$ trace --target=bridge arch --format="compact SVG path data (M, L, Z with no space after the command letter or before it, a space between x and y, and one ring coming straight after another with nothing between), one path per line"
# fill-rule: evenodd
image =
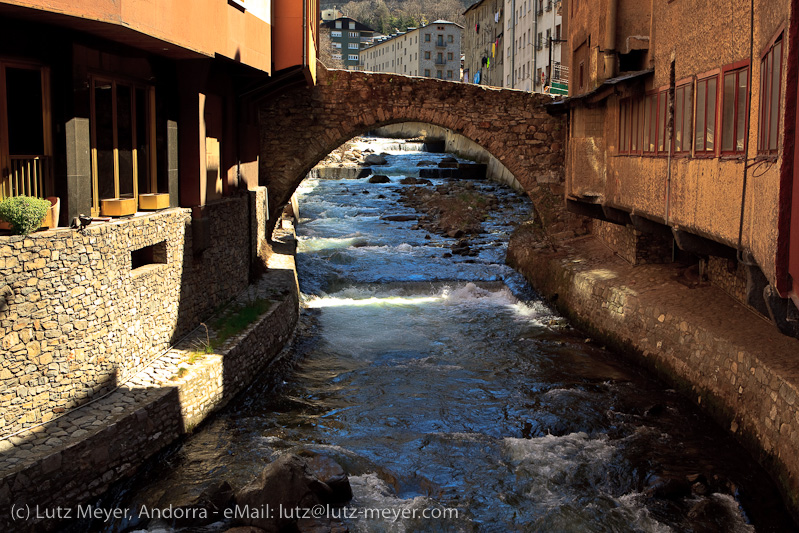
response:
M562 118L550 116L542 106L551 100L547 96L512 90L402 75L326 69L320 62L316 86L286 92L259 107L261 184L268 187L269 200L270 230L297 187L316 164L346 141L382 126L407 122L421 122L446 128L478 144L503 164L522 186L539 209L542 195L550 196L561 192L563 179L565 122ZM542 187L538 179L544 176L548 186Z

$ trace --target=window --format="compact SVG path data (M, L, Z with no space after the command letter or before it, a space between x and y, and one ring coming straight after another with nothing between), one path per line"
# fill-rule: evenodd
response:
M355 29L355 22L351 21L349 23L349 29Z
M154 175L150 172L152 151L150 144L155 135L150 122L150 110L155 97L154 88L134 85L128 82L94 77L91 81L91 143L93 214L99 213L101 199L137 198L139 190L155 192Z
M748 67L738 69L725 72L723 76L723 83L721 129L722 140L721 149L722 153L743 153L745 144L745 133L747 116L748 86Z
M436 74L436 78L439 79L443 79L443 71L439 70L438 70Z
M447 53L447 60L453 60L453 53L449 52L451 53Z
M761 62L761 81L758 144L758 150L762 153L776 153L778 149L779 116L783 42L781 34L776 41L765 54Z
M447 38L447 42L449 43L453 43L454 41L454 36L452 35L448 35Z
M341 60L342 58L342 54L332 54L332 58L336 60Z
M647 153L654 154L667 152L668 148L666 141L666 111L668 95L668 88L646 96L644 103L644 116L643 139L642 152Z
M54 193L52 180L52 134L49 122L46 118L50 116L50 95L49 69L31 64L0 61L0 141L0 166L4 171L0 176L0 199L13 196L34 196L43 198Z
M429 51L425 51L424 54L424 59L425 59L429 60L431 57L431 52Z
M348 43L348 48L351 49L359 49L359 43Z
M429 77L430 77L430 69L425 69L424 72L424 76Z
M452 70L448 70L447 73L447 78L449 79L453 79L453 72Z
M429 34L425 34L425 38L424 41L426 42L430 42L431 40L431 34L427 33Z
M333 48L337 49L341 49L341 47L342 47L340 42L334 42L333 44Z
M335 24L335 26L337 29L341 29L342 27L342 22L340 21L336 21Z
M357 61L359 60L359 56L356 54L349 54L348 56L348 60L353 61Z
M697 81L696 97L695 138L695 154L715 154L715 146L716 108L718 76L712 76L707 78Z
M620 102L619 146L619 153L628 153L640 151L640 140L642 132L641 125L641 113L643 106L643 100L640 98L627 98Z
M357 38L358 36L358 32L352 31L351 31L348 33L350 38Z
M331 37L335 37L339 38L342 36L342 32L341 31L337 31L333 30L335 31L331 31Z
M678 86L675 90L675 97L674 112L675 116L674 137L674 149L675 153L690 153L691 149L691 131L693 104L693 82Z

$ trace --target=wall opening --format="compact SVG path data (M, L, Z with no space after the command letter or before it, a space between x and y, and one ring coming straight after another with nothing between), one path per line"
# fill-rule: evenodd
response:
M167 264L166 241L161 242L134 250L131 250L131 267L132 271L136 271L142 269L150 265Z

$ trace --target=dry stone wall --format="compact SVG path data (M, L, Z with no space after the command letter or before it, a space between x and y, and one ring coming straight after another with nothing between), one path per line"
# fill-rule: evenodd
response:
M83 231L63 229L22 236L0 237L0 328L3 363L0 372L0 438L49 420L120 384L248 285L250 256L264 230L265 217L250 216L249 206L265 206L265 192L263 188L244 195L209 204L193 216L190 209L171 209L125 220L90 225ZM202 239L202 246L195 246L193 239Z

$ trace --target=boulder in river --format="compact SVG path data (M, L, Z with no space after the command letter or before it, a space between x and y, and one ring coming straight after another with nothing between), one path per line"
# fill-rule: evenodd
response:
M370 183L390 183L391 181L387 176L383 175L374 175L367 181Z
M237 507L257 510L268 509L274 511L270 514L255 512L237 519L238 524L258 527L269 533L294 530L298 527L297 517L280 516L276 509L310 509L317 505L341 503L346 495L349 482L342 479L343 470L338 470L328 463L320 460L311 467L308 460L293 454L289 454L280 457L265 467L259 476L236 494ZM314 469L336 486L336 490L322 480L314 473Z
M388 160L382 155L374 154L370 154L364 158L364 163L367 165L386 165Z
M438 164L434 161L430 160L423 160L418 162L416 166L418 167L429 166L435 166Z

